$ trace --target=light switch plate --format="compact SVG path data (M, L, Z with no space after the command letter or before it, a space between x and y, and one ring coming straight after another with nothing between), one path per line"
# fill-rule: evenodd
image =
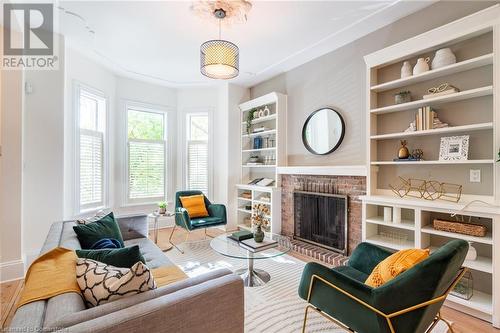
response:
M481 182L481 170L478 170L470 169L470 182L477 183Z

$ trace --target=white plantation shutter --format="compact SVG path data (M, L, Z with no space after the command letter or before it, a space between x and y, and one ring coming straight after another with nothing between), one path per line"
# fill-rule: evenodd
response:
M188 141L187 154L187 183L188 189L193 190L198 190L202 191L208 196L208 141L197 141L191 140L193 141Z
M103 133L101 132L83 129L80 129L80 205L83 209L86 206L94 206L103 204L103 190L104 186L103 181Z
M165 141L160 141L133 139L129 139L129 149L128 153L129 159L129 199L156 199L160 200L165 197Z

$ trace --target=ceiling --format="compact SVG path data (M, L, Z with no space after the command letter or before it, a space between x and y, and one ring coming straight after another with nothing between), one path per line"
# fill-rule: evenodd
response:
M88 56L108 67L118 74L170 86L206 85L215 82L199 74L199 45L205 41L217 37L219 27L210 21L204 21L190 11L191 1L159 1L155 2L135 1L60 1L59 6L59 32L65 35L67 44L82 51ZM245 86L251 86L333 50L433 3L433 1L373 1L254 1L246 23L222 27L222 38L236 43L240 49L240 76L230 81Z

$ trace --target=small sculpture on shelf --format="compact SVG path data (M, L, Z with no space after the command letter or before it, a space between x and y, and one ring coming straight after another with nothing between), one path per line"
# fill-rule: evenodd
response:
M423 94L423 99L433 98L439 96L446 95L458 92L460 91L459 89L448 83L443 83L439 85L438 86L429 88L428 90L428 94L424 95Z
M409 151L407 147L406 148L407 142L406 140L400 140L401 146L398 151L398 158L401 159L407 159L409 156Z
M409 91L402 91L394 95L395 100L395 104L399 104L411 102L411 92Z
M400 176L395 184L389 184L389 186L394 193L401 198L406 197L424 198L424 199L433 201L439 199L447 201L456 202L460 201L462 190L462 185L448 183L431 180L427 181L427 180L416 179L410 178L406 179Z

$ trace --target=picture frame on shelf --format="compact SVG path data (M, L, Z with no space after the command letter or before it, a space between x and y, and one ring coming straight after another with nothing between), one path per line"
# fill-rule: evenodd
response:
M439 160L443 161L460 160L468 160L469 140L469 135L464 135L462 136L458 136L442 137L440 143Z

